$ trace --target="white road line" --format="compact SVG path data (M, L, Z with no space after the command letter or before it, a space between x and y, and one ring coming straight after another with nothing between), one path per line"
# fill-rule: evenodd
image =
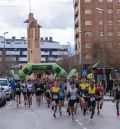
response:
M83 129L88 129L84 127Z
M77 123L82 127L83 127L83 124L80 122Z

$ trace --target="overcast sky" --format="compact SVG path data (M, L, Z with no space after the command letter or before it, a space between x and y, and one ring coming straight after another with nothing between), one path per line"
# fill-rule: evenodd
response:
M31 0L32 12L34 13L34 17L38 20L38 22L42 27L41 31L41 35L42 37L53 36L54 40L62 42L65 44L67 42L71 42L73 45L74 40L73 19L73 6L72 4L73 0ZM29 0L0 0L0 35L4 35L2 34L7 31L10 33L6 35L6 37L17 36L17 38L19 38L25 36L26 36L26 24L22 23L25 22L23 21L27 19L29 11Z

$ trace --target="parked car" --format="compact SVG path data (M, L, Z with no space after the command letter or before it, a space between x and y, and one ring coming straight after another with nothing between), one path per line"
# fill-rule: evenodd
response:
M0 85L2 88L5 94L7 100L10 100L12 95L11 86L10 88L9 83L7 79L5 78L0 78Z
M6 104L6 97L4 91L2 90L4 90L0 85L0 107Z

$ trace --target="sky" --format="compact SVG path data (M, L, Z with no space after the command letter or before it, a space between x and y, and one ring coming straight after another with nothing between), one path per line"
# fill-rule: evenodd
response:
M74 42L74 28L73 3L72 5L73 0L31 0L31 12L35 13L34 14L35 19L37 19L38 23L42 26L41 31L41 37L48 37L52 36L54 40L62 43L63 44L67 44L65 43L70 42L73 46ZM16 36L18 38L26 36L26 24L24 24L24 21L28 18L28 14L30 10L29 7L29 0L0 0L0 35L2 36L4 32L10 32L5 36L9 38L12 36Z

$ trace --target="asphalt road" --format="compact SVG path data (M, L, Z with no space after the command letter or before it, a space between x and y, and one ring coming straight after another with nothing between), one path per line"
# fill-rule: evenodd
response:
M104 105L103 109L99 117L96 112L95 116L94 121L90 121L90 114L86 114L88 115L84 117L82 116L82 112L80 111L77 112L77 117L74 122L68 115L66 112L66 108L63 108L63 116L60 116L58 112L57 114L57 118L55 118L54 119L52 110L47 108L47 106L45 102L42 102L41 106L39 108L36 102L34 97L32 108L26 107L23 104L23 103L18 107L16 107L16 103L15 101L11 101L7 103L5 107L0 108L0 129L120 129L120 118L117 118L115 113L116 113L115 107L115 103L109 102L105 102Z

